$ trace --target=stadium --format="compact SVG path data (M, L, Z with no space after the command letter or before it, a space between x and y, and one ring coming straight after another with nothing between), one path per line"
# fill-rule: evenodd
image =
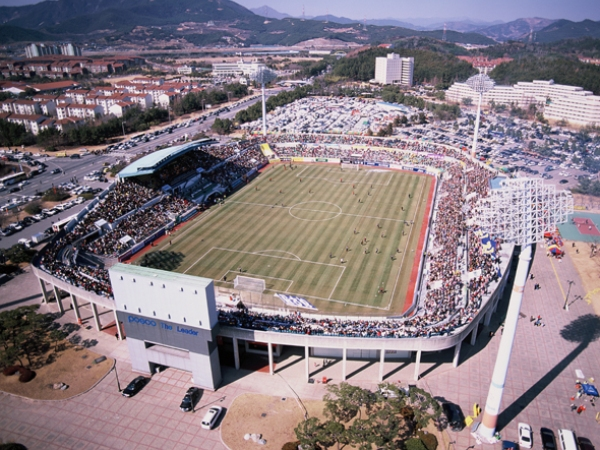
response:
M118 174L117 181L95 199L34 259L34 270L47 303L49 284L62 313L65 294L78 321L80 304L90 303L95 326L127 339L133 370L148 373L168 366L190 371L197 385L215 390L221 381L220 364L256 369L262 360L273 375L275 359L287 351L304 353L306 380L311 380L310 357L340 358L343 362L340 378L345 380L347 358L379 360L381 381L385 378L385 363L415 362L415 380L423 353L451 350L452 365L459 365L461 343L468 338L473 345L480 326L489 324L507 281L513 247L481 231L470 214L479 199L487 197L497 173L469 156L464 150L428 142L390 138L338 135L281 134L221 145L206 139L159 151L135 161ZM113 323L101 323L102 311L113 313Z

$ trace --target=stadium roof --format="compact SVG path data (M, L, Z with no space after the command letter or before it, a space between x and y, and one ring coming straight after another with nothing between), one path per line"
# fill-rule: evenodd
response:
M190 151L213 142L211 139L203 139L192 142L156 151L133 162L118 173L118 178L127 178L153 174L156 171L178 157Z

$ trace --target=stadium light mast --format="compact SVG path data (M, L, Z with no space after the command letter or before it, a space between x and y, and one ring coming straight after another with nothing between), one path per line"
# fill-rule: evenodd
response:
M267 133L266 126L266 108L265 89L265 85L276 78L276 74L269 69L265 67L259 69L252 75L252 79L257 82L261 84L262 92L262 112L263 130L263 134L266 138Z
M474 211L475 221L486 231L492 235L521 246L521 250L499 349L485 406L484 415L476 433L481 440L490 443L496 442L495 433L511 354L516 332L523 295L532 256L532 244L543 241L545 232L554 232L558 223L565 223L573 212L573 199L570 193L563 191L556 192L553 185L545 186L542 179L519 178L506 180L501 183L501 188L492 190L490 196L481 199Z
M482 99L484 93L490 91L495 86L495 82L486 74L480 73L469 78L466 82L467 85L478 94L478 103L472 148L471 155L474 159L476 156L476 152L481 110Z

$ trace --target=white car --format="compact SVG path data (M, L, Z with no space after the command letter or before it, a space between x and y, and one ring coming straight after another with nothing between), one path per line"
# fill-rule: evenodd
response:
M531 449L532 447L533 439L532 430L531 426L525 423L519 423L518 428L519 444L520 448L524 448Z
M201 422L201 427L208 430L212 429L217 421L220 415L222 410L222 406L212 406L207 412Z

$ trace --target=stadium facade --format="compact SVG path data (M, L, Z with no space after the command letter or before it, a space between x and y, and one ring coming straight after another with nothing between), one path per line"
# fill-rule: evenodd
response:
M270 374L274 374L274 359L284 347L302 348L305 353L305 378L310 379L310 358L327 356L342 358L340 379L346 380L346 359L351 358L378 359L380 364L380 380L384 380L385 362L415 358L415 380L419 377L422 354L453 349L453 366L459 365L462 342L467 339L474 344L481 326L489 324L501 298L509 276L513 247L505 244L497 253L499 275L489 285L476 312L470 314L459 327L425 336L394 338L348 337L341 335L318 335L278 332L219 324L219 299L212 280L159 270L121 264L113 265L109 270L111 289L107 292L81 287L81 282L74 282L65 276L71 269L52 273L44 259L44 250L35 257L32 270L38 278L44 301L49 302L48 284L52 290L60 312L65 312L63 296L67 295L76 320L81 321L79 307L83 301L91 305L95 327L101 331L98 307L112 311L115 319L116 333L120 338L127 337L133 370L148 374L162 366L175 367L193 373L194 383L208 389L217 389L221 380L219 350L233 354L233 361L237 370L241 365L241 352L264 354L268 358ZM136 162L121 173L119 179L150 176L179 157L206 144L195 142L153 154ZM444 176L443 171L423 165L413 166L407 163L396 165L363 160L350 163L423 172L440 177ZM50 245L56 247L70 241L56 255L61 258L71 258L81 238L68 240L63 233L56 237ZM106 196L113 185L85 209L67 226L66 233L71 232ZM151 236L133 247L136 251L152 242L156 237L166 234L174 222L168 222ZM474 169L466 167L464 161L454 160L448 156L432 155L431 149L425 149L433 161L457 164L468 172ZM98 221L94 233L102 233L106 226ZM85 283L97 276L84 273ZM342 159L331 158L329 162L344 163ZM254 166L244 177L258 170ZM471 162L485 170L491 170L475 162ZM157 202L153 200L140 208ZM132 248L123 254L131 255ZM421 296L426 292L421 285Z

